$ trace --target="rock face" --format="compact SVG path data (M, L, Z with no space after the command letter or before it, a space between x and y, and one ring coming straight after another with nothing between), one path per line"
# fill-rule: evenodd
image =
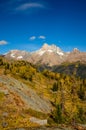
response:
M51 103L50 105L49 101L47 101L37 95L35 91L30 88L28 88L30 87L17 80L11 77L1 76L0 77L0 82L4 84L5 84L6 88L5 88L6 90L4 90L2 91L5 92L7 90L8 90L9 94L11 93L16 94L16 97L19 97L22 102L24 102L24 106L28 108L32 108L34 110L46 113L49 113L51 110Z
M64 62L72 62L81 61L85 61L86 63L86 52L81 52L76 48L75 47L73 51L68 53L67 51L66 53L61 50L60 48L55 45L49 45L45 43L42 47L42 48L36 51L31 53L23 51L15 50L13 50L9 52L5 55L6 58L18 60L25 60L30 62L34 64L39 64L51 66L55 65L59 65Z
M71 52L69 53L65 60L66 63L66 61L69 62L76 62L77 61L86 62L86 52L81 52L76 48Z
M47 119L43 120L33 117L31 117L30 120L31 122L36 123L40 125L47 125Z
M63 51L58 47L54 45L51 45L51 46L45 43L42 47L42 48L37 51L32 53L31 55L32 56L28 58L28 61L35 64L45 64L50 66L62 63L64 60L64 55L65 55Z

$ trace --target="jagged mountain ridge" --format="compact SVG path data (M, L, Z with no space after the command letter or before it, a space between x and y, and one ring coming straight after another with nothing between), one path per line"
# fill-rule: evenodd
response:
M39 50L35 52L41 56L45 53L47 52L50 53L55 53L59 55L64 55L64 53L60 48L53 44L50 46L46 43L45 43L40 50Z
M42 47L42 48L34 52L29 53L31 52L29 52L16 50L12 50L6 54L5 55L6 58L18 60L25 60L30 62L34 64L44 64L49 66L58 65L64 62L70 62L83 61L81 62L85 61L86 63L86 52L81 52L76 48L74 48L72 52L65 52L60 49L60 48L53 44L54 45L49 45L45 43Z

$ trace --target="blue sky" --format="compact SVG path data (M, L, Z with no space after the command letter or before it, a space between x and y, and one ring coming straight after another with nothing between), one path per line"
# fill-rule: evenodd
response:
M49 45L54 44L60 47L61 47L62 50L66 51L70 51L74 48L76 48L76 47L82 51L86 51L86 0L0 0L0 53L4 53L10 50L16 49L29 51L33 51L39 49L44 43L48 43Z

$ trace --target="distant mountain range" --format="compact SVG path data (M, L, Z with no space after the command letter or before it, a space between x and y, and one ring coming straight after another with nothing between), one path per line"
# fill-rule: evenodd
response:
M50 66L59 65L64 62L75 62L77 61L86 62L86 52L82 52L80 51L76 48L72 49L74 50L70 52L65 52L60 49L60 48L55 45L51 45L45 44L40 49L34 52L29 52L17 50L12 50L6 54L4 56L9 59L20 60L25 60L30 62L34 64L37 64Z

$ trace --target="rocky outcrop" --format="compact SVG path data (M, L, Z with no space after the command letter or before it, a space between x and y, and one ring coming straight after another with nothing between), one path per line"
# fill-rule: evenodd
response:
M5 89L7 90L3 90L3 92L8 94L9 91L9 95L11 93L16 94L19 98L20 96L20 99L24 102L25 106L25 107L30 108L32 108L34 110L46 113L49 113L51 111L51 107L50 107L51 105L49 101L45 100L41 97L38 96L35 91L30 88L30 87L15 79L11 77L4 76L0 76L0 82L4 83L6 87Z
M36 123L40 125L47 125L47 119L43 120L33 117L31 117L30 120L31 122Z

